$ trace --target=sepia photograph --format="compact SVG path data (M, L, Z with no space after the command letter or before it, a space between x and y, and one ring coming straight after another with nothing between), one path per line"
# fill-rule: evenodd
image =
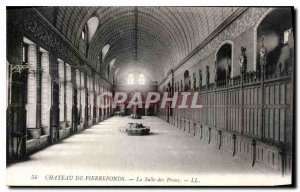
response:
M103 186L135 187L142 186L188 187L209 186L294 186L295 168L296 114L295 11L293 6L276 7L272 6L221 6L32 6L26 7L6 6L6 77L5 95L6 109L6 183L7 187L36 186Z

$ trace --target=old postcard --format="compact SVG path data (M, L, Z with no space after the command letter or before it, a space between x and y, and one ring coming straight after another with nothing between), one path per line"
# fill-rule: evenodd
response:
M291 185L294 173L295 111L295 28L293 7L245 7L149 6L74 6L14 7L8 6L6 24L6 98L6 185L11 186L268 186Z

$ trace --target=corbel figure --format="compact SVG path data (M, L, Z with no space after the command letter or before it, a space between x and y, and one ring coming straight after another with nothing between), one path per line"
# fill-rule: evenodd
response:
M239 60L241 75L244 76L247 70L247 57L245 53L246 52L246 48L245 47L241 47L241 55L239 59Z

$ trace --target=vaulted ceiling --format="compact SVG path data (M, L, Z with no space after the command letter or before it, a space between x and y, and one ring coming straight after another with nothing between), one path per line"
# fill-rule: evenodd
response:
M80 44L81 32L89 19L94 16L98 17L100 22L99 26L88 47L87 58L95 65L97 64L99 55L102 49L107 44L111 45L103 64L108 66L111 60L116 59L112 73L117 70L125 73L128 68L133 66L147 70L153 80L159 81L165 77L166 73L186 57L198 45L235 11L238 8L232 7L50 7L48 8L39 8L41 12L74 46L78 48Z

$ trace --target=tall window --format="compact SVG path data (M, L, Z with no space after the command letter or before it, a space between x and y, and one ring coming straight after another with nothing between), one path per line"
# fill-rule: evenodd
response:
M110 70L111 71L114 64L116 60L115 57L110 63L108 67L108 78L110 74Z
M145 83L145 76L142 74L139 75L138 84L140 85L144 85Z
M102 48L102 55L101 53L102 57L102 63L104 61L105 57L107 54L110 48L110 46L111 45L107 44Z
M96 32L98 28L99 24L99 18L97 17L92 17L87 21L88 35L88 42L90 43L92 38Z
M81 33L81 37L84 41L85 39L85 29L84 27Z
M127 79L127 83L130 85L133 85L134 83L134 78L133 74L129 74Z

